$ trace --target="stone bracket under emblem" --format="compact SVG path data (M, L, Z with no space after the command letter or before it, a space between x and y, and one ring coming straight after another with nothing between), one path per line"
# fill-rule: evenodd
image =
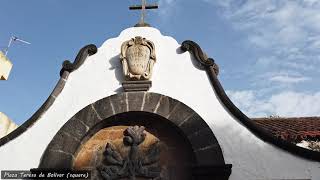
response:
M121 83L123 84L122 85L125 92L140 91L148 91L152 85L152 82L150 81L125 81Z

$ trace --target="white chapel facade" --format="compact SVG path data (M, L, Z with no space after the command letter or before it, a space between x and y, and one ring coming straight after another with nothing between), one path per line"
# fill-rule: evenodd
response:
M91 179L182 179L243 180L290 180L299 179L320 180L320 153L299 147L274 137L256 125L231 102L219 81L219 60L214 61L203 52L198 44L192 41L177 42L173 37L165 36L156 28L143 26L127 28L116 37L108 39L98 48L94 45L88 45L81 49L74 62L64 61L60 74L60 78L55 88L41 107L32 117L10 134L0 140L0 170L54 169L91 170Z

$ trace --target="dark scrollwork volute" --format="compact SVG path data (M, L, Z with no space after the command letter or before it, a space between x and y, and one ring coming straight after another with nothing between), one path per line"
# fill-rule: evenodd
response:
M161 169L159 165L160 153L160 146L159 142L158 142L151 146L146 153L142 153L139 146L145 139L146 135L144 132L145 128L142 126L134 126L126 129L124 132L123 144L130 147L128 155L124 157L120 154L112 144L107 143L104 153L104 159L101 165L97 168L101 175L105 180L113 180L123 178L130 178L131 180L135 180L137 176L156 180L160 179Z
M195 58L199 63L205 67L210 67L211 65L214 69L215 74L218 75L219 73L219 68L217 64L215 63L214 59L210 58L208 58L206 54L203 51L199 45L193 41L189 40L187 40L183 42L181 46L181 50L185 52L185 51L189 51Z
M81 49L77 55L73 63L72 64L69 60L65 60L62 65L62 68L60 72L60 76L62 76L63 72L66 71L70 72L70 73L75 70L79 68L84 62L88 56L94 55L97 51L97 47L93 44L89 44Z

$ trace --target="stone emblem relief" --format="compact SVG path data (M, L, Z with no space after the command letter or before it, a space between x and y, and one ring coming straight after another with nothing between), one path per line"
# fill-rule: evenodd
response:
M152 71L154 64L156 61L155 48L154 43L142 37L138 36L129 40L124 42L121 47L121 53L120 57L123 68L123 72L126 80L130 81L145 80L150 80L150 79L152 75Z
M123 134L124 134L123 142L124 146L130 147L126 156L121 155L112 144L108 143L107 144L103 153L104 160L103 160L101 165L97 168L104 180L112 180L116 179L129 178L130 180L134 180L137 178L145 178L157 180L164 179L161 176L161 168L159 164L160 158L160 143L158 142L152 145L147 151L143 151L139 146L145 139L146 135L144 131L146 129L142 126L133 126L126 129Z

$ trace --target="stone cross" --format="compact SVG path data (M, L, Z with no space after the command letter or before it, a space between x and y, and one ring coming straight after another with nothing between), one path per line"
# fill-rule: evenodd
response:
M131 10L141 10L141 17L140 22L135 26L151 26L147 24L144 19L145 19L145 10L148 9L157 9L158 7L158 5L156 4L151 4L153 5L147 4L146 0L141 0L142 2L142 4L141 5L137 5L131 6L128 8Z

